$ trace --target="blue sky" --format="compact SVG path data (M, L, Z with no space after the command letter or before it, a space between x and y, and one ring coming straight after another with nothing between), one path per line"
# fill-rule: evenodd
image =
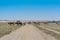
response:
M0 0L0 20L20 20L18 19L23 20L60 20L60 1L58 0Z

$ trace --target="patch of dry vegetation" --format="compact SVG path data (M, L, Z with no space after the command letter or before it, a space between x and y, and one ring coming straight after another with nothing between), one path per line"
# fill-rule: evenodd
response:
M51 25L48 24L47 26L46 24L38 25L38 24L32 24L44 32L55 37L57 40L60 40L60 34L58 34L52 31L51 30L57 31L57 32L60 32L60 25L56 25L56 24L53 25L52 23ZM46 28L52 29L51 30L48 30ZM58 29L59 28L59 29ZM56 30L55 29L56 29ZM59 30L59 31L58 30Z
M10 33L15 30L19 28L20 26L15 25L11 25L11 26L7 24L9 23L0 23L0 37L1 37Z
M37 22L30 23L30 22L27 24L33 24L33 25L41 30L46 33L53 36L58 40L60 40L60 34L54 33L56 32L50 31L53 30L59 32L60 32L60 23L59 25L55 23L56 24L52 23L47 23L49 24L44 23L40 24L39 22L35 23ZM9 23L0 23L0 37L1 37L10 33L14 30L18 29L20 26L15 25L11 25L11 26L7 24ZM46 28L50 29L52 30L47 30ZM55 22L54 20L53 22Z

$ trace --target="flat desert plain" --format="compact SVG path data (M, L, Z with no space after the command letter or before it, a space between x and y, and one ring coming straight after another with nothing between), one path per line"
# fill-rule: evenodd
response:
M60 25L54 24L27 24L23 26L18 26L14 25L13 27L13 25L11 26L6 23L0 23L0 40L60 40Z

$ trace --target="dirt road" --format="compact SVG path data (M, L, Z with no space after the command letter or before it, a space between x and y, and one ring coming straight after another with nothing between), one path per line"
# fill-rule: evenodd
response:
M55 38L51 36L46 34L37 28L32 25L28 25L28 23L26 26L22 26L22 27L14 31L8 35L3 36L5 37L0 38L0 40L57 40Z

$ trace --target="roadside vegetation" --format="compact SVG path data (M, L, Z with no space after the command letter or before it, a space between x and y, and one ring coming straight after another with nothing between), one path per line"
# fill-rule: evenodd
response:
M22 26L17 23L20 23L20 21L16 21L17 24L14 24L14 25L10 23L11 24L5 23L0 23L0 37L1 37L8 34L17 29Z
M41 22L38 26L38 24L32 24L38 28L42 31L49 35L53 36L58 40L60 40L60 25L56 24L57 23L53 23L43 24L45 23L41 24ZM54 20L54 22L55 22L55 21Z
M42 31L45 32L47 34L55 37L57 40L60 40L60 21L48 21L48 22L42 22L41 24L40 22L29 22L27 24L31 24L38 28ZM21 27L22 25L25 25L26 23L23 23L19 21L13 22L13 24L11 25L7 23L0 23L0 37L4 36L4 35L6 35L19 28L19 27ZM14 24L14 25L13 25Z

